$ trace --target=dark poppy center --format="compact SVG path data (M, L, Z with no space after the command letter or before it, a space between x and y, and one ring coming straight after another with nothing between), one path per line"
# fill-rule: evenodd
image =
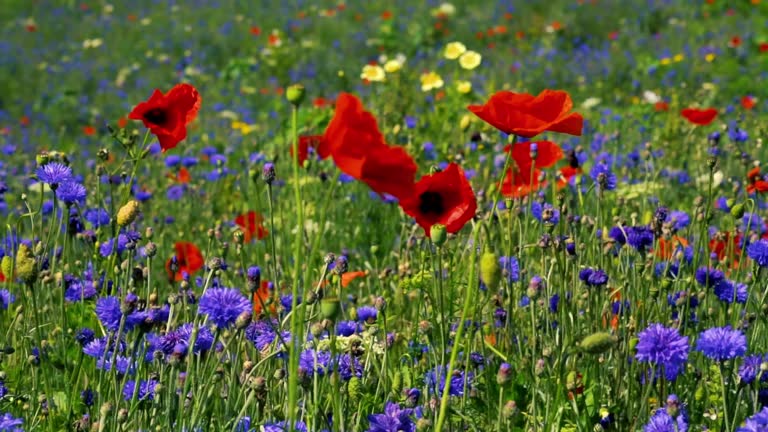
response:
M155 108L148 111L144 114L144 119L154 124L161 125L165 123L167 119L167 115L165 111L159 108Z
M428 191L421 194L420 199L419 209L422 214L430 214L439 215L443 213L444 209L443 198L439 193L433 192Z

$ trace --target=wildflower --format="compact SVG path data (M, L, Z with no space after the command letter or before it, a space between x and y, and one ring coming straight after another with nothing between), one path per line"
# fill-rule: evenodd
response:
M384 65L384 69L386 73L395 73L401 70L403 66L403 62L397 59L391 59L393 60L388 60Z
M95 339L95 335L94 331L88 328L83 328L78 331L75 337L75 339L79 344L82 348L90 343Z
M384 68L378 65L364 65L361 75L361 78L370 82L381 82L385 81L386 76Z
M466 94L470 92L472 89L472 83L469 81L460 80L456 82L456 87L458 92L462 94Z
M245 330L245 336L259 351L263 351L271 345L277 338L277 334L276 329L279 327L277 321L267 321L262 320L251 323ZM284 340L289 339L290 333L286 331L281 334L281 338Z
M660 324L652 324L638 334L639 341L636 347L637 351L635 357L639 362L649 363L664 373L667 380L672 381L683 371L685 363L687 362L689 349L688 344L688 337L682 336L677 328L667 328Z
M709 124L718 116L718 112L715 108L702 109L690 108L686 108L681 111L681 115L687 120L691 123L695 125L704 126Z
M573 104L569 95L563 91L544 90L537 97L527 93L516 93L508 91L501 91L494 94L485 105L470 105L468 109L483 120L505 133L531 138L545 131L558 132L579 136L581 135L583 126L583 117L577 113L570 113Z
M412 418L414 410L410 408L401 408L399 404L387 401L384 408L384 412L379 414L371 414L368 416L369 426L368 432L397 432L399 431L412 432L416 430L416 426Z
M201 98L196 88L189 84L183 83L175 86L168 92L164 94L157 88L148 100L137 105L129 114L129 118L133 120L141 120L148 129L157 137L163 152L176 147L178 143L187 137L187 125L195 119L201 105Z
M594 287L598 287L607 284L608 280L608 276L603 270L599 269L586 268L579 271L579 279L586 283L587 286Z
M746 304L748 297L748 293L747 284L739 283L725 279L718 281L714 286L714 292L718 299L728 304L730 304L734 302L742 304Z
M761 239L757 241L749 244L747 248L747 254L758 266L763 267L768 267L768 241L764 239Z
M683 410L675 416L670 415L667 408L661 408L656 411L643 428L643 432L687 432L688 428L688 420L687 415Z
M695 273L695 278L697 282L701 285L705 287L713 287L725 279L724 273L720 270L712 268L702 267L697 269Z
M450 380L449 396L462 396L473 384L474 378L474 374L470 372L466 372L459 370L454 370ZM445 374L447 369L445 366L439 365L427 372L424 379L429 391L434 394L441 396L446 384Z
M466 70L472 70L481 64L482 56L478 53L474 51L465 51L459 58L459 63L462 68Z
M451 42L446 44L444 52L444 57L449 60L454 60L459 58L463 54L467 51L466 47L463 43L459 42Z
M436 89L443 88L444 82L440 75L433 71L425 73L420 76L421 86L421 91L425 92Z
M10 305L13 304L15 300L15 296L8 291L8 290L4 289L0 290L0 310L7 310Z
M175 255L166 262L166 269L168 276L176 281L180 281L184 279L185 275L190 276L202 268L204 264L204 260L200 251L193 243L187 242L176 242L174 246L175 250ZM175 272L171 270L172 264L176 268Z
M764 406L760 412L756 413L751 417L747 418L744 426L736 430L736 432L765 432L768 428L768 407Z
M153 400L155 396L155 392L156 388L159 383L158 381L150 379L145 381L140 381L138 387L138 394L135 395L138 401L149 400ZM136 381L132 380L128 380L123 388L123 395L125 400L130 402L134 397L134 389L136 386Z
M615 190L617 186L617 180L616 176L609 168L605 163L599 163L593 166L590 172L590 176L595 183L599 186L601 190Z
M210 320L216 324L218 328L223 329L233 324L241 313L250 311L251 307L251 302L236 289L222 288L209 288L199 300L198 314L206 314Z
M367 323L371 324L376 321L377 317L377 310L373 307L368 306L364 306L357 309L357 320L360 322Z
M452 163L443 171L422 177L413 187L413 193L407 198L401 199L400 205L405 213L415 218L417 222L424 230L428 236L431 226L435 224L445 225L448 232L453 233L458 232L475 214L477 205L474 193L461 168L456 163Z
M281 421L276 423L268 423L264 424L261 430L263 432L308 432L308 427L304 422L300 421L296 421L294 424L294 431L289 431L290 427L286 421Z
M299 166L304 166L305 163L309 156L310 150L314 151L319 145L321 140L323 139L323 135L311 135L307 136L300 136L298 146L298 160ZM294 147L292 144L289 149L291 160L295 160L294 151Z
M555 209L551 204L547 203L543 203L536 201L531 205L531 212L534 217L539 221L545 223L549 223L555 225L559 222L560 214L559 210Z
M56 197L67 205L78 204L84 204L87 194L86 188L81 184L70 180L69 182L61 183L56 190Z
M250 211L248 212L237 216L235 222L243 231L245 243L250 243L254 238L260 240L264 238L268 235L268 230L263 225L264 219L262 215L254 211Z
M730 326L707 329L700 334L696 346L696 350L701 352L707 357L716 361L722 361L731 359L742 356L746 353L747 343L745 335L740 330L733 330Z
M302 352L299 359L299 369L305 374L310 377L316 373L320 376L322 376L329 372L333 369L331 358L331 353L327 351L309 349Z
M768 362L768 357L764 358L760 355L745 356L738 370L739 380L745 384L751 384L761 373L761 365L764 360ZM761 381L768 379L768 374L763 374Z
M627 243L635 249L641 252L646 251L648 247L652 246L654 238L652 230L645 226L637 226L631 227L624 228L627 236L626 239Z
M322 159L332 156L336 164L342 172L364 182L374 191L381 194L389 194L399 199L411 193L417 167L413 160L402 147L387 145L377 125L376 119L371 113L364 110L360 101L351 94L342 93L337 98L335 115L328 125L317 150Z
M0 431L5 432L23 432L23 430L20 426L24 423L22 418L15 418L9 413L4 413L0 418Z
M59 162L50 162L37 168L36 173L38 180L49 185L51 189L56 190L60 184L67 183L73 180L71 168Z
M519 260L515 257L500 256L499 259L499 264L502 270L502 274L507 280L510 283L519 281L520 275Z

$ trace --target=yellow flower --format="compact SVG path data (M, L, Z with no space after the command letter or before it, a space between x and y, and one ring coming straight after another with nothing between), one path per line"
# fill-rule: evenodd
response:
M431 72L422 74L420 78L421 82L421 87L422 91L426 92L435 89L441 88L444 84L442 78L435 72Z
M394 60L392 60L387 61L384 65L384 70L388 73L393 73L397 72L401 69L403 65L400 61L392 59Z
M480 65L482 58L480 54L474 51L467 51L463 53L459 59L460 66L465 69L470 70L474 69Z
M451 42L446 45L444 53L444 57L450 60L454 60L458 58L467 51L466 47L463 43L459 42Z
M673 59L674 62L682 62L680 61L684 60L684 55L682 54L678 54L674 56Z
M371 82L383 82L385 79L385 70L381 66L375 65L364 65L360 78Z
M472 89L472 85L470 81L466 81L460 80L456 82L456 87L459 92L460 93L464 94L469 93Z
M715 58L715 54L711 53L710 53L706 55L705 56L704 58L706 62L712 62Z
M671 59L669 58L663 58L660 60L660 64L663 65L669 65L671 63Z
M239 130L243 128L246 124L240 121L239 121L236 120L231 123L231 128L235 130Z

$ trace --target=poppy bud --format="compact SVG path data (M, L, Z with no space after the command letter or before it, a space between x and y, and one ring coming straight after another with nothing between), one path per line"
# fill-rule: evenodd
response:
M119 209L117 215L117 223L119 227L124 227L132 223L136 218L138 214L139 210L139 202L135 200L131 200Z
M598 332L587 336L579 344L580 349L586 353L595 354L600 354L610 350L617 341L617 338L609 333L605 332Z
M287 87L286 92L286 98L291 104L295 106L299 106L302 102L305 97L306 93L305 87L301 84L294 84Z
M730 212L732 216L738 219L743 217L745 213L744 204L742 203L737 203L739 204L734 204L731 208Z
M338 317L340 310L340 302L338 298L324 298L320 303L320 307L321 315L325 318L334 321Z
M501 278L501 270L498 258L494 252L487 251L482 254L480 265L480 274L482 282L490 289L495 289Z
M434 244L439 247L446 243L447 237L447 230L445 225L439 224L435 224L430 227L430 237L433 243Z

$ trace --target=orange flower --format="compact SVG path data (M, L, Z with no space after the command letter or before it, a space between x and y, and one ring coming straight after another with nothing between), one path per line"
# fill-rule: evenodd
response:
M746 95L742 97L740 102L742 107L746 110L750 110L753 109L756 104L756 100L753 96Z
M244 234L244 239L245 243L250 243L254 237L259 240L262 239L268 235L268 230L263 225L264 218L258 213L254 211L250 211L247 213L236 216L235 222L242 230Z
M96 132L96 128L90 125L88 125L83 127L83 131L84 135L89 136L91 136L95 134Z

